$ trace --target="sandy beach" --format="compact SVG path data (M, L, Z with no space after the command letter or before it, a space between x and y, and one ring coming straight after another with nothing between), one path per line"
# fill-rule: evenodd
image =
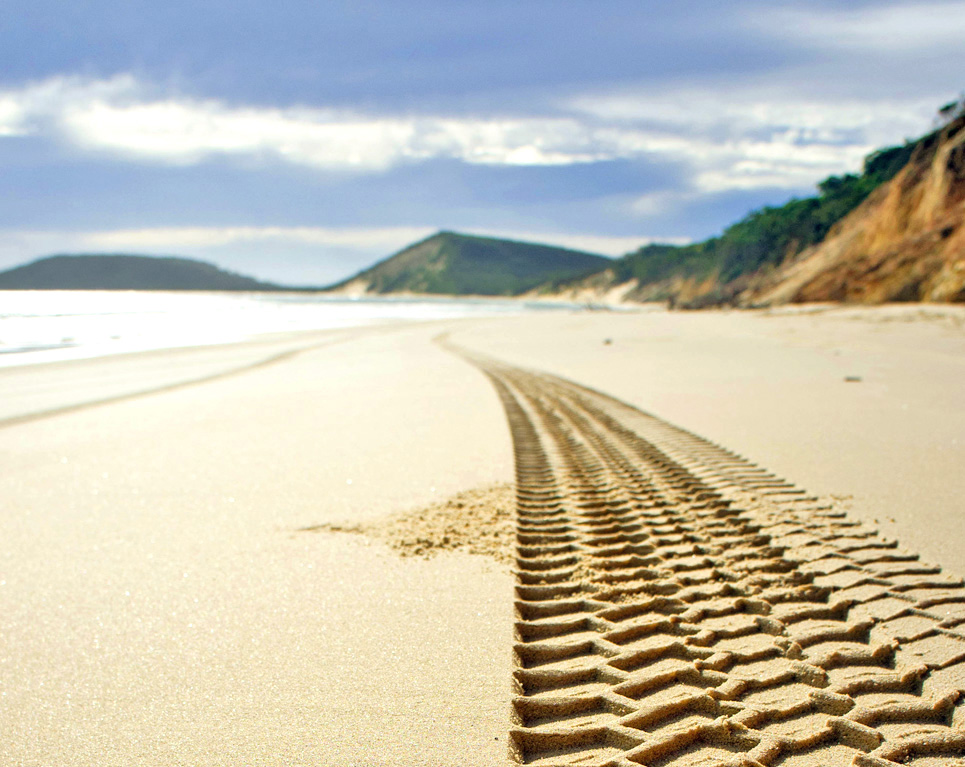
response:
M512 704L542 647L521 648L542 618L521 615L511 535L501 557L469 553L454 533L435 556L403 556L379 530L410 526L415 548L428 507L458 523L462 504L438 505L462 493L496 488L494 499L519 477L520 435L507 424L507 402L536 423L544 403L585 400L595 419L576 441L623 462L631 448L596 445L595 438L624 418L633 430L639 416L550 379L527 379L520 370L550 374L614 398L741 456L878 530L950 577L965 574L965 312L904 306L803 312L575 312L342 330L252 343L0 370L0 664L0 763L15 765L495 765L510 761L510 734L544 703ZM514 736L515 759L562 765L584 745L541 732ZM768 764L850 764L828 740L831 751L759 756ZM585 742L609 749L629 728L596 716L582 732ZM630 764L698 764L653 749L629 734ZM940 635L949 647L942 689L963 686L954 621ZM941 697L940 715L958 732L963 724L956 698ZM544 458L559 477L578 471L570 457L549 450ZM843 727L870 755L878 745L861 722ZM737 749L731 736L707 728L698 736ZM953 744L919 764L951 764ZM679 462L716 492L702 466ZM488 522L476 520L470 538L483 536ZM618 619L603 609L600 633ZM636 674L636 665L616 663L619 673ZM584 699L612 700L594 687ZM555 713L532 715L537 729ZM582 632L598 617L579 618ZM576 409L566 423L584 424ZM896 750L866 760L901 757Z

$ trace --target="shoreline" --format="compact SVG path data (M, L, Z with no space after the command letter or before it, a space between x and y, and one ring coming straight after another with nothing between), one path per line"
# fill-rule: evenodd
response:
M479 318L538 311L580 309L578 305L558 301L540 302L520 297L486 296L454 296L403 294L350 297L324 294L216 291L53 290L49 291L12 291L0 320L0 369L181 349L192 349L264 342L305 334L417 322Z

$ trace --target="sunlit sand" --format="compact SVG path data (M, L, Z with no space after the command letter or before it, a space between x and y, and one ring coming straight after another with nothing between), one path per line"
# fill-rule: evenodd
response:
M514 587L512 541L496 557L470 552L465 536L439 543L460 508L444 501L464 492L503 486L516 480L513 442L499 392L481 371L451 348L521 369L547 372L602 392L733 451L869 524L951 577L965 573L961 499L965 494L965 340L961 311L934 310L931 317L888 309L808 313L580 313L440 322L330 332L257 345L151 352L143 369L124 357L0 371L0 401L6 402L0 438L6 469L0 479L0 761L12 764L96 765L497 764L508 762L514 688ZM450 515L440 526L421 510ZM103 381L113 381L109 396L97 396Z

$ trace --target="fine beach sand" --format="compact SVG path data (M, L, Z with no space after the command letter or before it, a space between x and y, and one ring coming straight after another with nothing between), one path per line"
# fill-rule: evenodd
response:
M500 397L486 376L435 339L516 366L551 373L601 391L734 451L812 493L826 497L950 574L965 574L965 313L957 309L885 308L763 313L579 312L340 331L204 350L172 350L129 357L0 370L0 444L5 468L0 483L0 765L493 765L507 762L514 663L514 577L504 543L515 453Z

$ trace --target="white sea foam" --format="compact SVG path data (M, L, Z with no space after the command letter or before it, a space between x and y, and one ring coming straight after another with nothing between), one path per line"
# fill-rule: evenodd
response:
M342 298L310 294L266 293L198 293L139 291L0 291L0 367L100 356L153 349L237 342L268 334L348 327L380 323L513 314L573 306L497 299L460 299Z

